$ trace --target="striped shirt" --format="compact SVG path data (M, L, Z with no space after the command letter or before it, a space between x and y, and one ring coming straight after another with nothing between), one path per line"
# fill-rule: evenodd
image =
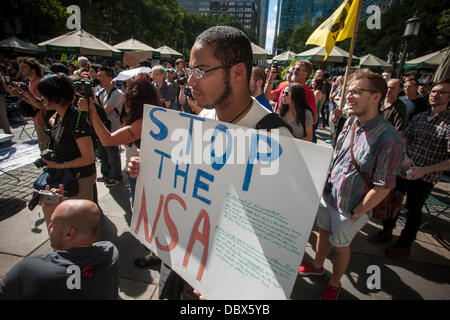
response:
M380 186L384 188L393 189L395 186L396 177L403 160L403 145L399 134L395 128L381 115L368 121L362 127L356 117L352 117L347 120L338 138L337 144L334 152L332 165L327 183L332 185L331 192L324 195L325 201L341 213L348 213L358 205L369 190L369 188L357 171L352 162L350 153L351 131L352 121L356 121L353 151L356 161L359 165L361 170L372 182L376 186Z
M416 166L423 167L433 165L444 161L450 158L450 112L447 110L431 117L431 112L424 112L417 115L408 122L402 136L407 139L407 154L413 161ZM439 181L442 175L442 171L425 174L422 180L435 184Z

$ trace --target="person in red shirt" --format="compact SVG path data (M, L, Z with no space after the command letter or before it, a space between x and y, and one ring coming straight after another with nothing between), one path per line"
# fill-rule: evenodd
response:
M316 103L313 91L306 85L306 81L311 73L313 68L311 62L304 60L298 60L290 70L287 79L289 83L300 83L304 87L307 101L313 111L314 123L317 123L318 117ZM278 112L281 104L281 98L283 90L287 83L275 90L271 90L272 86L273 77L275 76L275 71L272 67L271 71L268 84L265 90L265 94L267 99L277 102L274 112Z

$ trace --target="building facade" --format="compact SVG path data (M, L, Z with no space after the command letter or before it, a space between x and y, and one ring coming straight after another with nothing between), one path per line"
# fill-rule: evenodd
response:
M244 1L226 0L178 0L178 4L183 7L188 11L204 14L210 13L212 14L219 15L223 12L227 12L235 16L241 23L244 28L254 30L257 36L258 42L259 45L265 47L266 31L268 16L269 0L248 0Z

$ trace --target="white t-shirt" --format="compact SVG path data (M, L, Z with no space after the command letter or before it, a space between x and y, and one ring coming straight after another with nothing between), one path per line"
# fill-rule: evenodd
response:
M259 103L253 96L252 98L253 102L252 106L245 116L241 119L236 124L244 127L255 128L256 124L265 116L271 112L266 108ZM216 115L216 109L203 109L197 116L211 119L215 119ZM288 129L284 127L279 127L280 135L292 137L292 135Z
M106 101L109 91L103 90L100 95L99 98L101 104L104 108L107 104L112 105L116 108L117 112L114 110L109 114L107 116L108 120L110 120L111 124L111 132L118 130L121 126L120 118L120 114L122 110L122 102L124 94L120 89L115 89L112 93L109 99Z

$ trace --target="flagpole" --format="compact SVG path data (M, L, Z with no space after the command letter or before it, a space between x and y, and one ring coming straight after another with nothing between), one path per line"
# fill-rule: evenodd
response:
M345 101L347 83L351 65L357 35L358 31L360 17L361 5L362 0L357 0L358 2L357 13L352 39L351 37L351 42L348 60L345 73L343 87L342 85L343 90L341 90L340 99L340 104L338 109L342 112Z

